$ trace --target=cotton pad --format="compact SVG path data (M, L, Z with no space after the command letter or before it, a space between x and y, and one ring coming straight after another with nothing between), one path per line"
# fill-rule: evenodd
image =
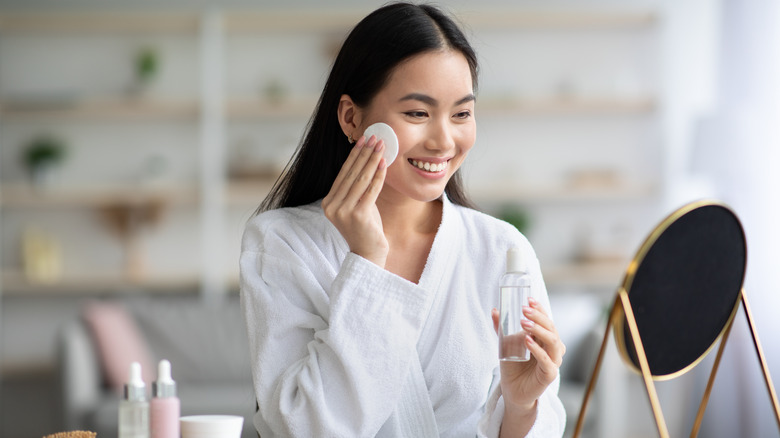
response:
M377 140L384 140L384 153L383 155L388 166L396 159L398 152L398 139L395 133L391 127L384 123L381 122L370 125L364 132L364 136L368 139L372 136L376 136Z

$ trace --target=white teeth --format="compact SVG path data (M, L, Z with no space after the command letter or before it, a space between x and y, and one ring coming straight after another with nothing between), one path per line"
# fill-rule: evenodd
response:
M411 164L419 168L419 169L434 173L442 171L447 168L447 162L438 163L438 164L428 162L424 162L415 160L410 160Z

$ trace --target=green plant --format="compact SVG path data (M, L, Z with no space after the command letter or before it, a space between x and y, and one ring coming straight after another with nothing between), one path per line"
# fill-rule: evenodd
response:
M32 140L27 146L24 151L24 162L31 171L43 165L53 165L61 163L64 159L66 154L65 145L61 140L51 136L40 136Z
M137 79L141 82L147 82L156 74L159 66L159 59L157 51L150 47L146 47L139 50L136 55L135 62L135 66Z
M528 212L520 207L515 205L505 205L498 211L497 217L514 226L522 233L527 232L530 224L530 218Z

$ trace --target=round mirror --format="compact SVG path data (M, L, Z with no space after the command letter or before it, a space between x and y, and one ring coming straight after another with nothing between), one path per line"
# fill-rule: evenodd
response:
M680 375L692 368L707 354L722 334L737 310L746 266L746 245L744 233L738 218L727 206L714 201L702 201L686 205L672 214L659 224L642 245L627 271L622 286L627 293L652 375L655 380L669 379ZM620 312L614 320L616 342L621 355L636 371L640 370L639 360L624 313Z

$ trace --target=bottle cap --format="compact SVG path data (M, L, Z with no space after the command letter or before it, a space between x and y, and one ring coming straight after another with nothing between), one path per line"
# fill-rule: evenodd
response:
M124 386L124 399L131 401L144 401L146 398L146 390L142 377L141 366L139 362L133 362L130 367L129 378L128 382Z
M507 267L506 272L525 272L525 267L522 253L520 249L516 247L511 247L507 252Z
M162 359L158 365L158 375L157 380L152 383L152 397L176 397L176 384L171 375L171 365L168 360Z

